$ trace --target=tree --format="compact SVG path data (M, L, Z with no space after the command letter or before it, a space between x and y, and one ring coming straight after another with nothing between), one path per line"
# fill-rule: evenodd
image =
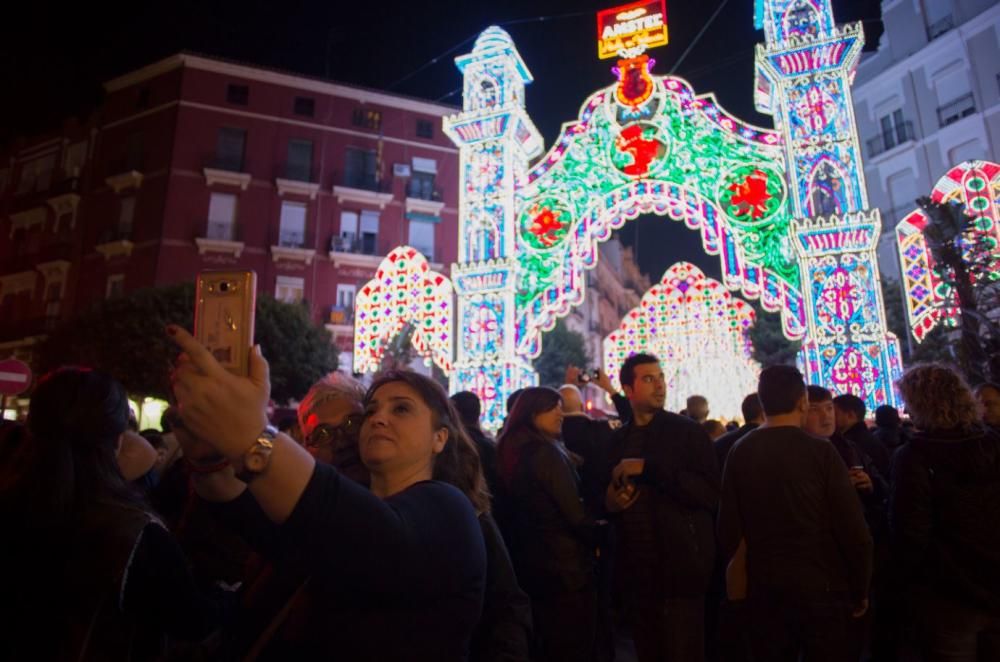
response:
M753 305L756 315L756 320L750 331L750 337L752 345L752 358L763 367L774 365L795 365L797 355L801 347L801 341L790 341L783 334L780 314L765 312L757 301Z
M146 397L169 398L169 374L178 352L163 330L170 322L189 329L193 326L194 289L191 283L136 291L128 296L100 302L80 316L53 330L39 347L36 366L42 373L67 363L98 367L112 375L123 384L130 396L141 399ZM324 374L336 368L336 356L327 331L311 322L306 304L284 304L265 294L259 294L257 299L255 337L270 365L272 398L280 404L302 397L309 387Z
M979 218L967 214L964 205L956 203L938 203L927 196L916 200L929 220L922 232L934 262L934 271L944 286L945 296L944 306L955 312L954 319L960 330L955 356L959 365L971 381L979 381L1000 378L1000 326L985 313L994 307L998 298L999 261L995 242L978 234L976 224L981 222Z
M590 363L585 341L582 335L567 328L563 320L559 320L553 329L545 334L542 339L542 352L533 363L534 369L539 373L539 383L546 386L561 387L567 366L573 365L582 368L587 368Z

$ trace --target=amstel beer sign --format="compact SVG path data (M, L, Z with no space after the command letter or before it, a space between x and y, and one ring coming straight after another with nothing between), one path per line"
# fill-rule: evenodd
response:
M646 49L668 44L668 31L666 17L665 0L642 0L636 2L601 11L597 15L599 58L604 59L625 55L632 58Z

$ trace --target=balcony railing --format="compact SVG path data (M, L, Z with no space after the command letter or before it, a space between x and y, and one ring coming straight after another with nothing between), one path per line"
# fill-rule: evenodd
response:
M352 236L332 236L330 243L330 250L334 252L359 254L370 255L375 255L377 247L377 239L376 235L366 234L359 238Z
M353 317L354 311L353 307L339 306L331 306L329 312L329 323L336 325L348 325L353 324Z
M237 226L234 222L216 221L207 221L205 238L226 241L234 241L238 240Z
M231 172L245 172L245 161L243 157L228 155L220 155L216 154L209 157L204 164L206 168Z
M278 245L283 247L294 248L304 248L304 232L280 230Z
M124 228L107 229L99 235L97 244L104 244L119 241L132 241L132 230Z
M407 184L406 194L408 198L432 201L441 201L441 190L434 188L432 182L412 179Z
M312 183L318 183L319 179L319 174L318 169L309 164L293 163L284 163L279 166L277 177L283 179L294 181Z
M974 95L970 92L965 95L938 108L937 110L940 126L943 127L956 122L963 118L976 113Z
M352 171L346 171L338 180L341 186L358 189L382 193L391 192L391 180L385 179L380 180L372 173Z
M881 134L867 141L869 157L874 157L906 142L917 139L913 127L913 123L909 121L905 121L895 126L894 130L881 132Z
M929 41L933 40L950 30L954 27L954 20L951 14L927 26L927 35Z

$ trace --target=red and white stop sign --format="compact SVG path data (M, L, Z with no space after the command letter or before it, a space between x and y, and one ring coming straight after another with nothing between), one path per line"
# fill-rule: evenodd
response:
M32 373L30 367L22 361L15 359L7 359L0 362L0 395L12 396L17 395L25 391L30 387L32 380Z

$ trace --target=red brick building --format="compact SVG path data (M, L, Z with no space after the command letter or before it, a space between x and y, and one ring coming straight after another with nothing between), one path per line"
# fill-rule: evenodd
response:
M440 130L442 116L457 111L454 107L201 56L181 53L105 83L105 100L87 124L69 123L55 134L18 143L0 164L0 356L29 354L32 343L51 325L98 300L146 287L193 280L198 270L226 268L255 269L261 289L285 300L308 300L315 320L330 324L345 368L350 364L354 291L372 276L383 254L405 242L423 251L439 269L447 269L457 254L458 152Z

